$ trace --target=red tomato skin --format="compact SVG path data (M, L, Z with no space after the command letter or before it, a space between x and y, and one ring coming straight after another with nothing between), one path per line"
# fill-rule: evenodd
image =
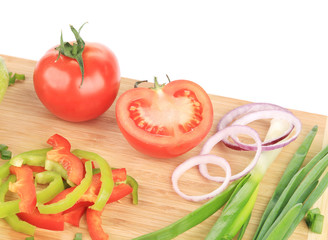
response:
M37 63L35 67L33 79L36 93L42 103L51 113L64 120L72 122L80 122L95 119L109 109L116 97L120 86L120 71L118 61L113 52L104 45L97 43L86 43L85 48L82 55L84 63L84 80L81 87L82 75L79 66L76 60L62 55L57 60L58 52L55 48L50 49Z

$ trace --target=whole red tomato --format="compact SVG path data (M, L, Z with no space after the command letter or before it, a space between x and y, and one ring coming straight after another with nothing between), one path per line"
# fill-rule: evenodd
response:
M82 83L82 72L79 63L76 59L65 56L62 52L58 58L59 53L58 48L51 48L37 63L34 72L34 88L40 100L48 110L58 117L66 121L77 122L85 121L93 119L104 113L113 103L117 95L120 84L120 72L118 62L113 52L103 45L98 43L84 43L78 34L77 42L71 46L81 44L79 51L81 52L81 58L83 62L84 78ZM61 45L69 44L67 43Z
M196 146L203 140L210 130L213 122L213 110L211 100L205 91L196 83L186 80L176 80L171 82L164 86L158 84L155 78L155 88L136 88L128 90L119 97L116 103L116 117L119 128L127 140L134 148L143 153L158 158L166 158L178 156L190 150Z

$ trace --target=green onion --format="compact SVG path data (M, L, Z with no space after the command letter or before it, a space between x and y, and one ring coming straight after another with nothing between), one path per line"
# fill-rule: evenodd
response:
M210 200L194 211L185 216L177 221L163 228L151 233L136 238L133 240L147 240L156 239L167 240L172 239L200 223L206 219L220 209L228 200L233 193L236 188L240 188L248 179L249 175L245 176L245 177L238 180L234 182L224 191L220 194Z
M320 209L319 208L315 208L308 211L305 219L306 223L312 232L320 234L322 233L323 226L324 220L324 216L320 213Z
M11 151L7 150L8 148L9 147L3 144L0 144L0 151L1 159L6 160L7 160L11 159L12 153Z
M8 73L9 75L9 80L8 85L10 86L14 84L16 84L14 83L18 80L22 81L20 80L25 80L25 75L23 74L19 74L10 72Z
M282 219L275 227L268 236L268 237L264 239L269 240L278 240L283 239L283 238L286 233L288 229L291 225L293 221L297 216L300 212L302 207L302 203L298 203L289 210Z
M286 213L295 205L304 201L310 193L312 196L312 190L319 188L320 182L317 188L315 188L316 183L319 179L322 174L328 166L328 155L324 156L311 170L304 178L299 181L300 183L295 190L288 200L286 204L281 206L281 211L275 215L269 216L262 228L262 229L258 236L258 239L262 239L262 237L268 235L270 232ZM307 165L298 172L300 173L305 173L304 169L307 170ZM290 191L289 184L286 189L286 191ZM307 196L303 193L306 191L307 192ZM300 174L296 176L303 176ZM313 161L311 160L310 164Z
M255 240L264 223L269 214L275 206L279 198L286 187L296 173L298 171L302 164L316 135L318 130L318 126L314 126L305 138L302 143L293 156L288 165L276 188L274 193L269 202L263 214L261 219L254 237Z
M258 186L264 175L266 171L274 160L277 158L282 149L281 148L273 150L262 152L257 164L250 174L251 174L249 178L241 188L234 195L229 201L223 210L220 216L217 221L212 228L206 238L207 240L218 239L232 239L238 232L242 227L248 220L254 205L256 199ZM273 139L285 132L286 129L288 129L289 125L287 122L279 120L273 119L267 134L266 139L267 140Z
M82 233L76 233L73 240L82 240Z
M289 228L283 239L288 239L298 225L304 218L306 214L314 204L322 195L328 186L328 174L327 172L321 180L320 180L318 185L310 195L306 201L304 203L300 213L298 215L293 221L292 225Z

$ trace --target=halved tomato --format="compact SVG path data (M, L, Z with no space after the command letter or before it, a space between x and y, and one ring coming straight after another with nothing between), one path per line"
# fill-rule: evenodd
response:
M191 81L185 80L176 80L171 82L166 85L159 85L155 77L155 88L137 88L131 89L122 94L117 101L116 106L116 117L119 128L127 140L134 148L143 153L158 158L166 158L178 156L190 150L199 144L209 132L211 128L213 120L213 109L211 101L207 93L197 84Z

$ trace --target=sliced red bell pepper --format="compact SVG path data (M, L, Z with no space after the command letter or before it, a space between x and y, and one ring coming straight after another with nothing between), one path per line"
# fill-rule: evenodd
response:
M36 173L40 173L46 171L46 169L42 166L36 166L28 165L28 167L32 169L32 171Z
M131 192L132 194L133 188L131 186L125 183L121 183L121 184L114 186L114 188L110 197L107 203L111 203L117 201L130 194Z
M84 176L84 165L80 159L70 152L71 146L68 140L58 134L55 134L48 139L47 143L54 147L47 154L47 161L53 161L58 163L66 170L67 174L67 178L72 184L79 185L82 180ZM50 165L46 163L46 168ZM46 170L52 170L51 168Z
M102 227L102 222L101 217L102 211L99 211L88 208L86 212L86 218L88 230L92 240L105 240L109 239L109 238L108 234L105 233Z
M85 212L88 207L89 206L81 206L76 208L75 208L72 210L68 211L63 214L64 220L65 222L69 223L74 226L79 227L80 222L81 218Z
M28 166L24 165L20 167L10 166L10 172L15 175L17 179L15 183L10 182L9 186L9 190L18 194L20 198L19 207L20 211L23 212L32 213L36 207L37 200L36 195L36 191L34 183L33 172Z
M64 216L61 214L42 214L38 211L37 207L33 213L22 213L24 212L17 213L17 215L20 219L25 221L37 227L45 229L59 231L63 231L64 229Z
M124 168L119 168L117 169L112 169L113 182L114 180L115 184L117 182L121 182L126 181L127 175L126 169Z

